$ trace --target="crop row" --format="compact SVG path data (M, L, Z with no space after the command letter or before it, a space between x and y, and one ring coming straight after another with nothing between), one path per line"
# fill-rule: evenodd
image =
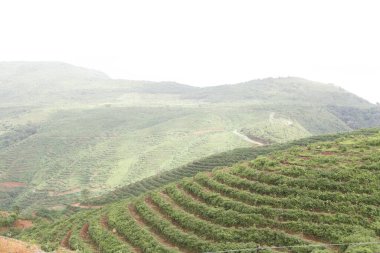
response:
M282 168L278 172L269 174L260 173L256 170L247 168L242 166L239 166L232 171L248 178L272 184L286 184L287 186L298 187L322 191L322 190L332 192L343 193L347 194L348 193L371 194L376 193L374 187L365 187L363 183L368 184L369 183L373 184L377 182L370 179L373 178L373 173L368 173L358 170L353 170L352 174L344 176L344 179L338 177L335 173L333 176L329 170L313 170L309 169L301 176L295 177L284 176L287 174L287 170L293 171L297 170L293 167L286 169ZM351 169L347 168L340 168L340 174L342 174L342 170L347 173ZM332 171L332 168L328 169ZM300 170L299 166L297 169Z
M277 198L265 195L256 194L235 188L222 184L211 178L204 175L200 174L195 177L197 181L208 188L227 196L252 205L269 205L277 208L294 209L300 209L318 212L341 213L349 214L356 213L367 217L380 216L380 210L377 206L361 205L354 206L349 203L344 204L342 203L336 203L328 201L324 201L306 196L298 196L283 198Z
M84 224L78 223L74 225L71 231L71 235L68 242L71 250L72 249L81 252L85 253L89 253L93 252L92 248L90 247L88 243L84 242L83 238L81 238L80 231L80 230L83 225Z
M153 237L148 231L144 229L136 223L134 219L130 214L127 208L123 205L118 206L111 209L108 214L108 221L110 227L116 229L116 231L133 245L138 248L147 253L174 253L178 251L170 249L164 247L158 242Z
M259 226L270 227L274 229L278 229L286 231L291 231L304 234L318 238L325 241L336 241L347 236L360 229L364 231L364 228L357 226L341 224L324 224L314 223L307 221L277 221L256 216L254 220L249 221L251 224L254 223ZM220 206L233 208L235 211L245 207L245 206L234 205L233 201L229 201L217 196L204 192L200 191L195 184L187 183L184 187L190 191L194 194L201 198L210 205L220 205ZM243 211L249 213L249 206ZM230 220L235 217L230 217L226 217L226 220ZM246 219L250 217L245 217ZM236 219L239 217L234 218Z
M149 208L143 201L138 201L135 206L137 211L142 218L152 227L159 233L163 235L167 239L176 245L180 246L187 249L191 251L200 252L216 251L223 250L245 248L252 248L256 247L256 243L236 243L228 242L218 243L211 241L202 239L192 233L187 233L182 230L174 225L170 222L156 215L154 211Z
M239 187L237 188L248 190L254 193L284 197L291 196L305 196L316 199L337 203L342 202L345 206L348 202L355 205L357 204L378 205L380 204L380 196L363 194L345 193L346 194L341 193L310 189L309 188L306 183L302 186L297 186L287 185L287 180L265 180L268 178L274 178L273 175L268 174L264 175L262 174L256 179L249 178L249 180L244 177L242 178L239 173L234 173L216 172L214 174L214 178L223 183L233 187Z
M218 196L206 192L199 197L206 200L211 198L215 199L220 198L223 205L219 205L220 207L208 205L205 203L194 199L174 185L172 185L165 188L165 193L168 194L173 201L186 210L192 213L206 217L213 220L213 222L226 226L250 226L265 218L278 221L301 221L325 224L333 224L337 223L341 224L362 225L362 218L350 219L349 215L341 214L335 214L331 215L327 214L319 214L301 210L285 209L280 209L263 206L249 206L239 202L232 203L234 201ZM222 207L229 207L230 205L234 205L238 211L244 210L248 213L242 213L231 209L226 210ZM196 187L192 190L196 191Z
M121 241L113 234L105 228L104 228L102 224L100 224L100 217L96 216L90 221L88 231L91 238L96 244L100 251L105 252L109 252L128 253L132 252L131 248L126 244Z
M334 140L338 135L323 135L321 136L315 136L283 144L277 144L256 148L240 148L218 154L212 155L172 170L160 173L160 174L144 179L128 185L118 188L111 192L90 200L86 203L100 205L105 204L125 198L138 196L150 190L156 189L166 184L174 182L185 177L191 177L201 171L210 171L215 168L223 166L229 166L240 161L247 161L255 159L259 156L286 149L295 145L298 146L305 146L312 143ZM356 135L367 134L371 134L371 131L362 132L358 131ZM349 136L345 133L343 134L339 134L339 136Z
M274 245L296 245L305 244L305 242L300 239L279 231L267 228L258 228L254 227L237 229L235 228L228 228L197 218L194 216L178 209L174 208L164 200L156 193L150 195L152 200L157 207L176 224L180 225L184 229L193 231L197 235L214 241L233 242L247 242L252 241L259 244Z

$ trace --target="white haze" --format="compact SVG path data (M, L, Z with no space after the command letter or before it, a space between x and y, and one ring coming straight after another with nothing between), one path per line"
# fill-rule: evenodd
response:
M339 85L373 102L380 102L380 45L379 30L380 18L378 1L318 0L270 0L262 1L246 0L150 0L121 1L107 0L102 1L90 0L0 0L0 61L26 60L31 61L62 61L103 71L114 78L153 80L168 80L200 86L234 83L260 78L284 76L296 76Z

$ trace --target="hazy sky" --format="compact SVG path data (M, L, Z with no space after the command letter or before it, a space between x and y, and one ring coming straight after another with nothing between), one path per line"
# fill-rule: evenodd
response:
M24 60L55 61L62 61L103 71L115 78L154 80L170 80L200 86L233 83L259 78L285 76L298 76L313 80L337 84L373 102L380 100L380 1L358 0L354 1L346 0L298 0L246 0L150 0L121 1L111 0L0 0L0 61Z

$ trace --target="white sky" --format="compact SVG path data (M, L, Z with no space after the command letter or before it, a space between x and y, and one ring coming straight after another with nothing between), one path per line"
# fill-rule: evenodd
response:
M167 80L200 86L234 83L259 78L285 76L295 76L339 85L373 102L380 102L380 0L351 0L246 0L137 0L131 1L102 0L0 0L0 61L23 60L62 61L77 65L101 70L114 78L137 79L158 81Z

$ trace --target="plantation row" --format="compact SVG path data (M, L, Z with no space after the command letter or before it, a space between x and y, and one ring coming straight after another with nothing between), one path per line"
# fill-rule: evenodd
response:
M53 224L42 225L25 232L21 238L40 242L47 249L52 250L60 245L64 247L82 252L129 253L174 253L179 252L194 253L276 246L285 247L280 252L309 253L327 253L380 252L380 202L364 191L357 191L357 186L351 192L344 183L356 180L364 180L364 176L371 176L369 187L374 194L378 194L380 182L377 172L373 171L373 176L366 170L359 170L364 157L377 156L380 152L377 145L365 145L366 136L356 136L352 138L342 138L338 141L326 143L312 143L305 147L299 146L287 151L278 151L274 154L248 163L241 163L229 168L225 167L206 172L199 173L192 178L187 178L171 183L138 197L124 200L107 206L102 209L76 213L69 219L64 219ZM286 164L282 165L278 161L285 158L300 164L306 161L303 157L310 157L327 150L335 150L334 156L339 163L342 173L340 177L336 166L320 166L317 173L312 166L309 173L314 176L308 176L308 167L296 167L294 175L301 171L306 174L292 177L281 173L292 170ZM322 187L315 189L312 180L324 179L332 183L341 182L341 189ZM355 242L379 242L372 245L335 247L321 244ZM340 159L345 153L342 144L357 155L354 159ZM271 251L267 249L259 252L278 252L275 248ZM380 134L373 134L376 138L380 138ZM305 185L301 184L300 179L305 180ZM351 173L351 168L358 173Z
M171 186L165 189L165 193L169 195L171 199L185 210L194 214L204 216L216 223L226 226L235 226L244 227L256 224L260 226L265 226L269 224L267 220L282 221L282 222L291 221L299 221L324 224L338 224L361 225L368 225L368 223L359 218L351 219L349 215L339 214L333 215L321 214L300 210L271 208L266 206L248 206L248 205L215 195L206 195L196 194L194 187L190 193L190 194L176 187ZM218 204L211 205L211 199L217 200ZM230 206L235 205L235 210ZM263 221L263 223L258 223L258 221ZM196 196L197 198L191 197Z
M304 195L306 191L308 197L319 199L323 201L342 202L346 205L348 201L353 204L362 203L369 205L380 205L379 193L377 192L371 195L366 194L344 193L339 193L332 191L327 191L323 189L317 190L311 187L306 182L301 186L296 186L288 185L286 180L279 180L278 183L269 183L264 180L268 178L272 176L267 173L258 180L254 179L247 180L247 179L228 173L219 172L215 174L215 179L220 182L229 185L229 186L239 188L250 191L254 193L258 193L266 195L284 197ZM292 182L292 179L288 180Z
M242 190L220 183L213 179L203 176L198 176L197 181L208 189L212 190L226 196L240 201L250 205L267 205L275 208L288 209L298 209L315 212L337 213L352 214L359 214L366 217L380 216L380 210L376 206L360 205L350 205L350 203L336 203L312 198L306 195L300 196L294 196L278 198L267 195L263 195Z
M169 171L163 172L159 174L116 189L111 192L89 200L84 204L98 205L102 205L126 198L131 197L135 197L151 190L154 190L165 185L179 180L185 177L191 177L202 171L210 171L216 168L230 166L238 162L252 160L259 156L287 149L296 146L304 146L323 141L331 141L340 138L346 138L354 136L369 135L376 133L377 130L364 130L351 133L346 133L333 135L315 136L283 144L278 144L255 148L241 148L210 156Z

